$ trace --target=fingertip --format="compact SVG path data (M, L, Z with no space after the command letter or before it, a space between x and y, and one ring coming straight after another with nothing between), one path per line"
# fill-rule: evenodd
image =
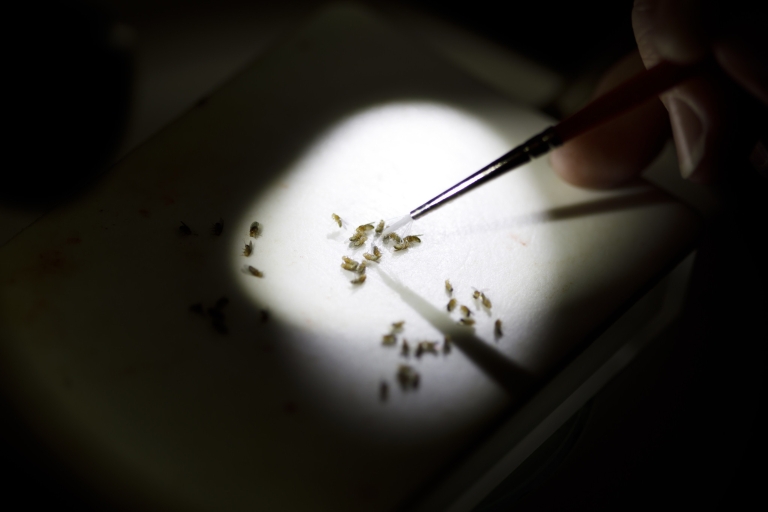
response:
M660 152L669 135L669 125L666 111L659 101L654 100L600 127L570 141L550 154L550 164L557 174L567 182L580 187L601 189L617 187L633 179L641 173Z

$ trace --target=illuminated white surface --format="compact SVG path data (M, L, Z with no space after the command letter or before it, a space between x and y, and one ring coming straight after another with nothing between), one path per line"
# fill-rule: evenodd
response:
M490 431L501 414L513 412L518 394L512 374L541 374L569 358L591 332L687 247L696 223L686 208L645 186L601 193L578 190L557 180L543 159L479 189L414 223L415 232L424 234L424 244L396 257L385 250L380 275L371 269L365 285L353 290L339 264L346 249L329 216L337 212L354 225L402 214L544 127L548 119L510 104L414 46L354 7L325 10L299 33L119 163L96 191L81 201L51 212L0 249L0 370L4 387L38 434L86 479L123 500L178 509L233 510L389 510L404 504ZM497 343L490 338L492 319L484 317L464 348L482 349L485 360L456 349L448 357L427 355L416 364L423 377L419 392L400 393L392 380L400 356L379 343L392 320L406 320L405 336L435 338L438 328L455 328L443 312L445 278L450 278L460 299L469 300L472 286L485 290L493 301L493 313L504 318L505 336ZM187 308L197 301L209 306L222 294L231 297L226 310L229 335L223 336ZM265 225L251 259L241 255L253 219ZM383 377L390 381L390 401L380 404L377 385ZM266 273L262 280L241 273L247 261ZM183 219L197 234L182 238L176 230ZM215 238L209 228L223 217L225 234ZM261 324L260 307L274 311L272 321Z
M526 350L528 340L537 339L558 282L543 279L533 269L558 253L553 241L533 223L509 227L509 216L541 209L550 202L526 169L502 177L405 228L422 236L423 244L398 253L371 233L365 247L351 247L348 240L357 225L397 217L508 149L510 142L477 117L442 104L404 102L378 106L351 116L329 131L276 181L256 195L253 207L237 223L238 232L246 234L253 219L264 225L251 259L242 257L242 240L235 237L231 251L234 276L255 300L276 317L299 328L302 348L316 356L300 372L337 418L347 417L353 423L368 414L377 418L372 427L389 436L429 436L443 422L455 423L479 410L503 405L505 398L487 376L456 349L447 357L427 355L420 359L399 357L400 347L382 347L381 340L393 321L406 320L400 339L407 338L414 349L419 340L443 341L444 333L400 297L379 273L405 286L431 304L449 327L459 319L458 307L452 316L444 310L449 299L443 283L450 278L458 301L475 311L477 337L499 348L524 368L534 370L537 355ZM340 268L342 254L360 261L374 243L384 252L379 263L368 263L367 281L359 287L349 282L356 275ZM420 392L401 396L394 378L398 363L411 363L423 374ZM388 380L393 396L385 409L374 398L380 380ZM494 303L491 311L480 310L472 296L473 288L483 290ZM494 344L493 322L502 317L505 336ZM249 264L265 272L264 279L257 279L243 270ZM348 223L340 230L330 217L334 211Z

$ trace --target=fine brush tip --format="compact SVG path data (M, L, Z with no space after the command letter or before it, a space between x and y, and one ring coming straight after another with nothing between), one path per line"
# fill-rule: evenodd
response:
M395 222L389 222L383 231L381 236L385 236L391 233L396 231L402 227L414 221L410 213L407 214L393 221Z

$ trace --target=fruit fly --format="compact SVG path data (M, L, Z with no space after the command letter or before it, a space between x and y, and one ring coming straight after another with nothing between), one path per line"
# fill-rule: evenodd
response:
M360 233L364 233L369 230L373 230L375 228L374 227L373 223L369 223L367 224L361 225L356 228L356 232Z
M473 298L476 299L480 299L482 304L485 308L489 309L493 306L492 305L491 301L486 297L484 293L476 289L473 293Z
M453 287L449 280L447 278L445 281L445 287L446 291L450 296L453 292Z
M411 235L404 237L404 241L410 245L414 243L421 243L421 239L416 235Z
M212 231L215 236L219 236L222 234L223 230L223 219L220 218L218 222L213 225Z
M254 276L260 278L264 276L263 272L262 272L254 267L249 265L248 268L249 273Z
M399 251L407 249L409 246L408 242L403 241L402 242L396 243L393 245L395 251Z
M384 220L380 220L380 221L375 229L376 236L377 235L381 235L382 231L383 232L385 225Z
M475 324L475 320L470 318L461 318L460 321L461 324L465 325L470 326Z
M364 275L366 271L366 264L367 263L364 262L360 263L356 271L359 275Z
M402 243L402 240L398 234L394 232L390 233L389 233L386 238L395 242L396 243Z
M373 254L365 252L363 255L364 258L370 261L377 261L381 258L381 253L377 246L373 245Z
M383 380L380 384L379 389L379 397L382 402L386 402L388 398L389 392L389 388L388 384L384 381Z
M338 225L340 229L342 226L342 221L341 217L334 213L332 213L332 218Z
M397 332L401 331L405 322L406 321L399 321L397 322L393 322L392 324L392 328L393 332Z
M387 334L382 337L382 345L389 346L391 346L396 345L397 341L396 335L392 334Z
M359 277L355 279L350 281L351 283L356 285L363 284L365 281L367 276L365 275L360 275Z
M244 256L248 257L252 254L253 248L253 244L252 242L248 242L244 247L243 254Z
M417 344L416 350L415 354L417 358L420 358L423 353L431 353L437 355L438 353L436 348L437 342L426 341L422 341Z
M249 235L254 238L258 237L260 235L261 231L261 226L259 222L253 222L250 227L249 231Z
M502 327L502 323L501 319L497 319L495 322L494 328L494 332L496 337L499 338L503 336Z
M399 383L402 389L407 391L408 390L418 388L420 379L419 374L411 366L400 364L398 368L396 376Z
M193 233L191 229L182 220L181 222L181 226L179 226L179 233L184 236L192 235Z
M352 271L356 271L358 269L359 263L356 261L348 257L344 256L342 256L343 263L340 266L346 270Z
M453 298L449 300L449 301L446 308L448 312L452 312L455 308L457 304L457 300L454 298Z
M409 357L410 353L410 346L407 340L405 339L404 338L402 343L401 350L401 355L404 357Z
M362 245L367 241L368 237L364 235L362 235L356 240L352 240L352 238L349 239L352 241L352 245L358 247Z
M465 318L469 318L470 317L472 313L470 309L466 306L465 305L461 305L460 308L461 313L463 314Z

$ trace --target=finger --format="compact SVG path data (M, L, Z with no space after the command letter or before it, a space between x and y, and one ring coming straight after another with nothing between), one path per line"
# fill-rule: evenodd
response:
M608 188L617 186L630 180L642 172L661 150L669 134L669 125L666 111L658 99L654 98L620 117L570 141L550 154L550 163L554 170L566 181L578 186L593 188ZM621 82L645 69L638 53L633 52L618 63L606 73L595 91L595 97L612 89Z
M708 183L713 181L731 136L724 128L729 125L728 120L726 93L722 78L715 75L694 79L661 95L662 102L668 111L681 174L684 178L703 183ZM646 67L652 67L661 61L690 62L702 59L711 51L713 35L716 31L716 3L691 0L636 0L632 20L639 51Z

